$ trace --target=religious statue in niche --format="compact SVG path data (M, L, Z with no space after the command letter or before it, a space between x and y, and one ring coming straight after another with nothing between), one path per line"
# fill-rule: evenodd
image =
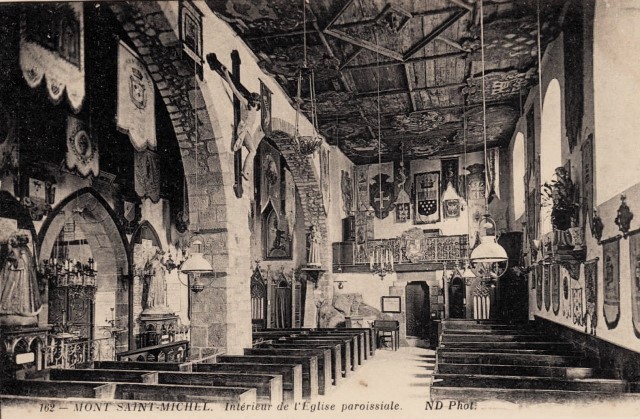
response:
M236 130L236 138L233 147L233 151L238 151L244 146L248 152L243 164L242 175L245 180L249 180L249 176L254 158L259 144L265 135L262 128L261 110L260 101L261 99L260 94L254 92L249 94L248 99L238 91L227 69L223 66L222 68L225 79L231 88L235 96L240 102L242 106L242 113L241 120Z
M317 267L321 266L321 240L320 233L315 225L311 225L308 238L309 246L307 262L307 266L312 266Z
M16 323L20 324L31 324L37 322L36 316L43 308L32 254L28 246L29 238L25 235L18 235L12 237L9 241L9 247L0 276L0 324L4 323L2 316L19 316L24 318Z
M169 313L170 309L167 306L166 293L167 285L165 277L165 268L162 263L162 259L164 252L157 248L154 255L150 260L146 262L144 269L146 286L147 288L145 303L145 308L142 314L163 313Z

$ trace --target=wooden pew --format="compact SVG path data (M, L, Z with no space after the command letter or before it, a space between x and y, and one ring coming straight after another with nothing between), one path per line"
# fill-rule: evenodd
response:
M211 363L193 364L194 372L231 373L247 373L272 374L282 376L283 396L285 401L297 402L302 401L302 366L298 364L252 364L250 368L243 364Z
M357 351L353 346L353 342L355 338L350 337L328 336L313 336L293 338L285 340L289 342L312 342L320 345L323 344L341 344L341 355L343 362L343 372L346 377L350 370L351 371L357 370Z
M329 333L333 332L344 333L365 333L365 340L364 345L367 350L368 355L374 356L377 345L374 332L372 328L291 328L289 329L267 329L263 331L273 331L277 332L282 331L288 331L291 333L303 333L312 331ZM263 332L261 331L257 333Z
M197 386L149 384L125 383L116 383L114 398L128 400L168 401L187 402L237 403L255 403L257 400L255 388L230 387Z
M244 350L244 355L260 355L277 356L281 355L288 356L313 356L317 357L318 369L318 392L321 396L329 393L332 382L332 357L331 350L327 348L248 348Z
M115 383L76 381L68 381L62 382L38 380L11 380L3 383L1 390L3 394L8 394L20 396L45 397L62 398L73 397L95 399L113 399L113 395L115 390Z
M283 402L283 381L281 375L259 374L229 373L209 372L211 373L195 372L157 372L158 384L190 385L205 386L228 387L238 387L255 388L258 401L276 405Z
M119 382L142 383L153 384L158 383L157 372L149 371L136 371L103 369L99 370L93 369L51 369L46 371L44 378L51 381L77 381L100 382Z
M331 350L331 376L333 385L337 385L342 377L342 365L341 344L308 343L303 341L297 341L277 340L275 341L267 341L256 344L255 348L298 348L305 349L309 348L314 349L327 349Z
M321 332L313 331L308 334L309 338L328 339L351 339L351 362L353 370L355 370L363 363L364 359L364 348L361 344L361 334L355 333L350 333L346 334L329 332Z
M190 363L157 362L118 361L93 361L93 369L106 369L129 370L163 371L177 371L190 372L192 364Z
M358 340L359 349L359 363L361 364L371 356L371 349L370 345L371 341L368 335L369 330L337 329L323 330L325 329L319 329L309 333L311 336L321 334L332 336L357 336Z
M250 371L252 364L276 364L280 363L285 364L300 364L302 367L302 394L303 398L312 398L318 396L318 362L316 356L289 356L259 355L241 356L223 355L218 358L218 363L245 364Z

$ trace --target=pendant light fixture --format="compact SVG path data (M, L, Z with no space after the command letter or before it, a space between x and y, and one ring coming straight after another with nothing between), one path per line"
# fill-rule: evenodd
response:
M488 182L487 138L486 135L487 130L486 117L486 93L484 41L484 28L483 1L479 0L480 27L482 94L482 106L483 128L482 132L485 169L485 186L484 190L485 208L485 213L479 221L480 244L472 251L470 258L471 263L485 279L494 279L499 277L505 273L508 262L508 257L504 248L497 243L497 227L495 222L489 213L487 192Z

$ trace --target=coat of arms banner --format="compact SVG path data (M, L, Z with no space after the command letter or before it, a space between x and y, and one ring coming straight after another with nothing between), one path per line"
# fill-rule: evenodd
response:
M118 53L118 79L117 112L116 118L118 129L128 135L134 148L138 151L142 151L148 148L155 150L156 146L156 138L154 92L154 85L145 65L133 51L124 43L120 41Z
M604 294L603 309L605 322L609 330L616 327L620 318L620 287L619 256L620 240L617 238L603 244Z
M98 177L99 173L99 157L97 144L91 138L85 128L85 124L75 116L69 115L67 121L66 141L67 145L66 162L66 166L71 170L76 170L84 177L91 175Z
M415 174L414 186L415 190L415 224L434 223L440 221L440 185L439 180L440 172L423 173Z

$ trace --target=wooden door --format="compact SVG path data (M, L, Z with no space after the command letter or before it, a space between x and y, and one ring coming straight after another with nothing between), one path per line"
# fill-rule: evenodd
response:
M465 297L466 291L464 281L462 278L457 277L452 279L449 291L449 318L465 318Z
M412 336L424 339L428 338L429 334L429 315L430 311L429 300L429 290L426 282L414 282L407 284L405 292L406 294L406 332L407 336Z

